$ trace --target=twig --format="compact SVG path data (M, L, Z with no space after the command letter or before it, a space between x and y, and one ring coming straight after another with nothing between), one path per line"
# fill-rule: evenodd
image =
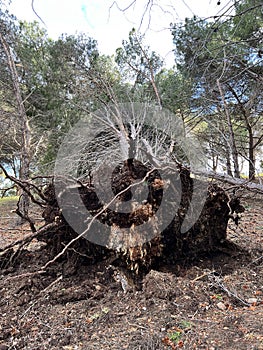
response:
M22 274L14 276L8 277L9 278L5 279L5 282L26 277L29 277L40 274L45 274L46 272L47 271L43 271L39 270L41 271L36 271Z
M205 273L200 276L198 276L194 279L193 280L192 282L195 282L205 277L209 276L209 275L214 273L216 271L210 271L206 273Z
M129 325L130 326L139 328L145 330L149 329L148 328L141 325L137 324L128 323Z
M248 266L250 266L256 263L261 260L263 260L263 255L259 257L251 262Z
M225 293L227 293L230 298L238 300L241 303L246 306L250 306L250 304L243 299L238 296L237 293L235 293L231 291L224 285L220 279L221 278L214 275L213 274L214 283L216 283L216 286L220 287Z
M30 226L31 230L33 233L37 231L35 227L34 221L27 215L29 214L23 214L20 210L20 203L21 197L24 195L22 194L19 198L18 202L17 203L17 209L15 211L16 214L20 217L28 222Z
M32 0L31 3L31 7L34 13L37 17L44 25L46 28L46 24L45 23L40 16L39 16L34 7L34 0Z
M63 277L61 274L58 278L51 283L44 289L39 292L39 294L43 294L49 290L57 283L62 280L62 276Z
M1 228L0 231L9 232L9 231L13 231L28 232L32 232L32 230L30 229L12 228Z
M5 196L6 192L8 192L10 190L15 188L17 186L15 185L12 186L7 188L0 189L0 191L2 191L3 192L1 196L3 198Z

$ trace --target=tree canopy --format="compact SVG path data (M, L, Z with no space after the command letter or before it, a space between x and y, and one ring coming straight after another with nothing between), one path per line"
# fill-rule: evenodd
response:
M1 154L0 158L1 164L16 169L21 165L24 137L26 129L28 134L27 148L30 173L48 172L52 169L58 148L67 132L84 116L111 102L140 101L150 100L174 113L175 117L182 120L185 128L185 133L193 133L198 137L207 153L208 163L215 172L219 166L229 174L239 177L242 172L242 163L249 165L249 178L254 178L260 167L259 159L263 141L262 124L262 83L263 69L262 58L263 54L262 31L263 23L262 4L260 0L241 0L234 3L234 12L205 20L197 17L186 18L184 23L171 24L171 32L174 45L175 67L167 68L159 55L144 43L144 36L132 28L127 39L124 38L114 57L104 55L99 52L97 42L86 34L70 35L63 34L56 40L50 38L38 22L29 23L19 21L7 12L2 1L0 16L1 37L0 54L0 92L1 96L0 119L2 134L0 145ZM24 125L19 114L19 103L16 97L19 93L24 109ZM16 91L14 95L14 76L17 81Z

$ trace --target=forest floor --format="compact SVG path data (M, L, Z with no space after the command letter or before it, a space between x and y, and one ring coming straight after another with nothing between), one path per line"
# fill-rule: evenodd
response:
M62 272L61 265L54 263L47 273L37 274L31 273L39 270L49 260L44 246L34 240L11 266L6 266L0 256L0 350L9 349L45 350L43 349L132 350L193 349L224 350L263 350L263 199L255 197L242 200L246 210L237 226L233 223L229 223L228 238L233 243L233 250L202 256L187 264L181 261L172 266L162 266L158 271L153 270L143 279L142 290L136 292L132 287L125 293L120 283L114 279L110 266L104 261L91 266L84 266L73 277ZM15 201L1 201L0 206L0 248L30 233L27 226L16 226L17 219L11 210L15 208Z

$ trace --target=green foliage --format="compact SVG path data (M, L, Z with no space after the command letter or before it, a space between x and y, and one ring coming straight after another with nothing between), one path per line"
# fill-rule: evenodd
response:
M180 331L176 331L174 332L170 334L169 333L169 338L172 342L177 343L181 340L182 336L182 332Z
M188 110L189 100L192 94L192 85L190 80L186 78L179 72L173 69L166 70L164 69L156 75L156 82L162 101L162 106L170 110L175 113L179 110L183 110L186 114Z
M240 154L249 160L250 173L252 174L255 161L255 151L263 141L262 128L262 77L263 71L262 49L263 7L262 1L256 0L243 0L235 3L236 14L228 17L215 17L213 22L198 18L186 19L183 25L175 24L172 28L172 32L178 69L186 83L183 90L189 92L189 109L199 115L198 118L208 123L209 127L206 131L195 129L213 152L226 159L233 152L233 142L228 139L230 123L234 133L234 140ZM226 117L226 109L231 117L230 122Z
M57 151L64 136L73 125L84 115L95 109L99 108L101 104L109 102L114 94L122 93L120 74L116 65L110 57L100 56L97 48L97 44L95 40L83 34L76 36L63 35L57 40L53 40L48 37L47 33L38 23L18 22L11 17L1 13L0 25L8 40L14 59L27 115L30 123L32 138L32 147L36 149L31 164L35 171L45 165L50 168L56 156ZM2 162L13 162L13 158L19 156L19 139L22 134L14 135L9 131L15 132L19 130L19 121L16 115L12 81L6 58L0 47L0 93L3 101L1 106L7 115L5 120L0 119L0 124L6 133L6 141L0 144Z
M180 327L183 329L191 329L193 325L192 324L191 322L184 320L182 322L181 320Z
M116 50L116 57L115 59L126 79L133 81L137 84L143 84L150 81L155 74L161 69L163 63L159 56L155 52L150 50L150 48L143 45L143 37L137 33L135 29L131 29L128 40L122 40L122 47Z
M144 37L132 29L127 40L123 40L122 47L117 48L115 58L99 54L96 40L83 34L77 36L63 35L57 40L50 39L45 31L38 23L19 22L7 13L0 9L0 29L11 48L19 78L20 86L32 133L32 148L36 150L32 162L32 168L36 171L45 166L52 166L59 146L64 136L77 121L88 113L112 101L136 101L155 100L159 93L162 106L171 111L185 123L185 131L195 132L212 156L221 159L229 159L229 140L224 108L224 99L230 114L236 140L240 153L247 153L249 146L256 149L261 145L262 109L262 39L263 16L261 0L243 0L235 2L236 15L207 21L198 18L186 19L183 25L176 24L171 29L175 46L176 69L163 69L163 63L160 57L147 46L143 44ZM0 102L2 138L0 144L1 162L15 164L20 155L21 135L10 71L3 51L0 46ZM252 133L254 145L248 145L249 133ZM223 97L218 89L217 80L222 83Z
M259 40L258 34L260 33L262 34L263 17L262 6L262 0L247 0L245 1L239 1L235 3L236 16L233 19L233 30L236 30L238 35L241 40L249 40L251 46L255 48L260 49L258 46Z
M176 57L178 61L178 66L187 76L186 72L195 77L197 83L202 83L202 81L206 84L210 83L215 85L215 79L234 79L236 71L243 72L244 76L247 76L246 68L250 67L254 71L251 62L254 59L253 66L255 62L255 56L253 59L253 54L261 49L262 42L261 40L263 20L263 14L260 10L263 5L259 5L259 1L245 0L237 3L236 8L237 14L232 19L226 20L216 18L214 22L210 22L194 17L191 19L186 19L184 25L174 25L172 29L173 38L176 48ZM237 76L237 80L240 80L240 76Z
M27 112L30 118L35 137L33 142L38 143L40 134L42 138L42 144L38 147L37 162L43 165L51 165L55 158L59 146L64 136L68 131L82 116L85 108L85 113L89 110L94 103L89 97L94 89L92 85L92 77L93 71L99 56L96 41L84 35L74 36L69 36L63 35L56 41L50 39L45 31L41 29L37 23L28 23L24 22L20 24L20 30L16 46L16 51L19 62L22 89L24 93Z

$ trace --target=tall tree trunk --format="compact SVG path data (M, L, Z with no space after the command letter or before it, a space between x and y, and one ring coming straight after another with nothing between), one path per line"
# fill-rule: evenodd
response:
M218 163L218 155L214 155L213 153L212 158L212 168L215 173L217 171Z
M233 95L237 101L241 112L243 116L246 127L248 134L248 150L249 172L249 179L254 180L255 178L255 153L256 147L260 144L262 139L263 139L263 135L259 138L257 142L255 142L254 137L252 124L250 122L250 113L249 108L247 109L244 104L241 100L234 88L229 84L228 85L228 86ZM252 101L253 101L255 97L255 93L253 97L252 95Z
M227 122L229 131L230 141L230 147L233 160L234 168L234 175L236 178L240 178L240 174L238 157L238 153L235 141L235 137L232 123L231 118L226 101L225 100L224 95L220 81L219 82L219 78L217 81L217 85L223 102L225 113L227 118Z
M249 178L250 180L254 180L255 178L255 163L254 140L253 133L250 126L249 130L248 128L249 138L249 173Z
M21 92L20 88L18 75L12 54L9 46L1 32L0 35L0 42L3 47L6 56L12 79L13 86L18 110L18 115L20 120L21 142L20 168L19 176L21 180L28 180L29 176L30 164L31 157L30 155L31 133L30 129L27 115L25 110L24 103ZM27 193L23 191L21 196L19 209L23 217L28 217L29 201L29 197Z
M227 175L231 176L232 178L233 176L231 166L231 161L229 152L227 152L226 159Z

